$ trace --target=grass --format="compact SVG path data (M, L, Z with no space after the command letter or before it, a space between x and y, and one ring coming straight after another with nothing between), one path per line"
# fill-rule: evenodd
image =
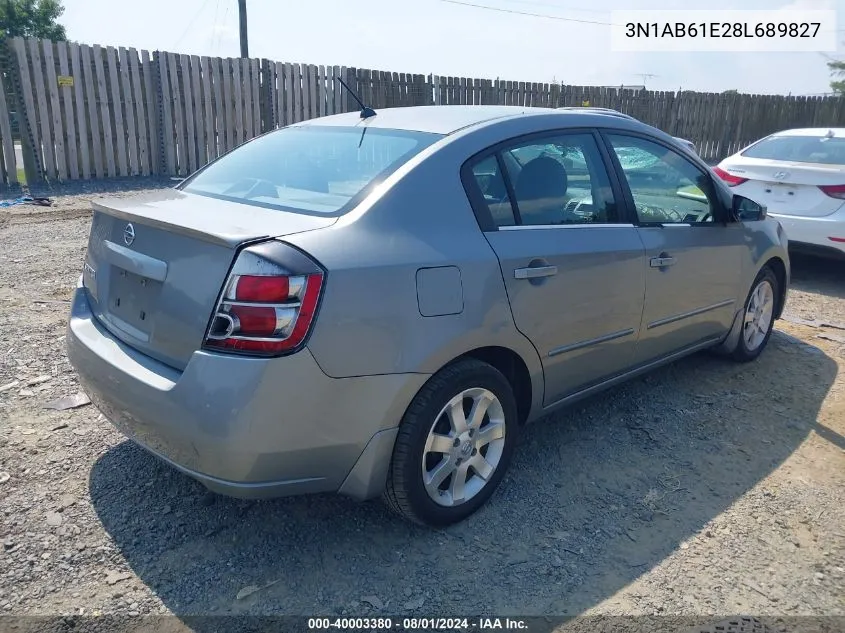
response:
M17 168L16 170L18 183L23 186L27 184L25 172L23 168Z

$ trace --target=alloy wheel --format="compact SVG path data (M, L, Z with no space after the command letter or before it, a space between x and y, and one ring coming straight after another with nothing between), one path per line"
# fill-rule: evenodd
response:
M469 388L454 396L439 413L431 427L425 445L422 463L422 476L426 491L434 502L442 506L456 506L467 502L479 493L488 483L500 462L505 444L506 423L503 407L497 396L485 388Z
M771 326L774 312L774 291L770 282L764 278L756 287L750 297L744 318L743 331L744 342L749 351L755 351L764 341Z

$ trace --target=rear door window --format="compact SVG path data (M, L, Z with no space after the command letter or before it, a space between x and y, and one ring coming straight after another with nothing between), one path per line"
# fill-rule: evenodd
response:
M472 173L481 192L485 203L497 227L511 226L516 223L510 198L504 178L495 155L491 155L473 166Z
M615 207L609 180L594 137L588 133L572 133L526 142L507 149L503 153L513 187L514 196L521 223L527 225L600 224L613 222ZM508 154L514 160L507 160Z
M607 171L594 136L590 133L575 132L556 134L515 143L483 158L473 165L472 173L475 184L483 195L485 203L496 227L519 225L546 226L580 224L606 224L618 222L617 209ZM505 173L501 173L500 165L504 166Z
M414 156L443 136L436 134L399 130L357 127L304 126L285 128L254 139L212 163L185 182L180 188L185 192L269 208L321 215L337 215L348 211L378 184Z

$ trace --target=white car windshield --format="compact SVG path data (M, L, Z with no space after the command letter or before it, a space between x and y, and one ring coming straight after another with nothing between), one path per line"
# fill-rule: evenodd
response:
M742 152L742 157L808 163L838 165L845 165L845 138L839 137L824 137L783 135L769 137L758 142Z
M441 137L436 134L363 127L303 126L285 128L254 139L207 166L179 187L185 192L269 208L315 214L335 214L346 211L400 166Z

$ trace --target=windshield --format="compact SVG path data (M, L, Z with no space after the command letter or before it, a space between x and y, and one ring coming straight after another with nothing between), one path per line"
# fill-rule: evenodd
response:
M750 147L741 154L745 157L808 163L840 165L845 165L845 138L835 137L789 136L771 136Z
M304 126L285 128L257 138L239 147L208 166L179 187L185 192L264 207L309 214L330 215L346 212L366 196L369 191L411 158L440 138L437 134L359 127L330 127Z

